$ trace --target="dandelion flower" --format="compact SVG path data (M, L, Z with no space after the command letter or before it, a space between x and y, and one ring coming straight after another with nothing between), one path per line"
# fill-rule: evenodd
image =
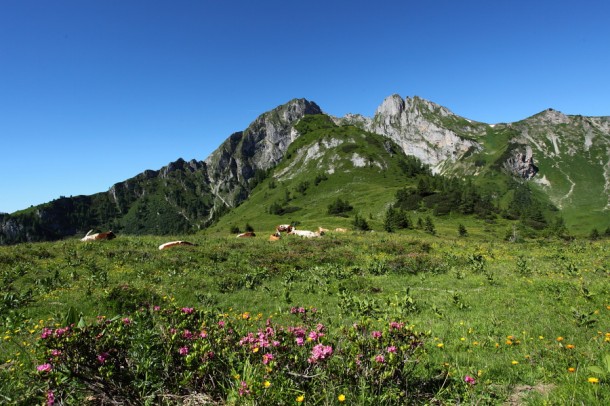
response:
M599 383L599 379L595 377L589 377L588 380L588 382L593 384L597 384Z
M519 364L519 362L515 360L514 359L511 363L513 364L511 365L515 365Z
M568 344L567 346L566 344L566 349L574 349L575 347L576 346L572 344Z
M269 388L271 385L272 384L268 381L265 381L263 384L264 388Z
M301 395L297 397L296 400L298 403L302 403L304 401L305 397L304 395Z
M560 342L564 340L565 339L561 336L560 336L556 338L556 341Z
M338 401L340 402L344 402L346 400L346 396L344 394L340 394L339 396L338 394Z
M569 367L568 370L569 373L573 373L577 370L573 367Z
M442 343L438 343L437 346L439 348L443 348L444 346L444 344Z

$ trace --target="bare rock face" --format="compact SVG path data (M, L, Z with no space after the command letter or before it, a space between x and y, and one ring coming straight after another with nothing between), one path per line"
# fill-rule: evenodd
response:
M289 102L259 116L245 131L234 133L216 150L205 160L212 190L217 200L217 204L231 207L237 205L247 197L249 188L249 180L254 177L257 171L266 170L276 165L283 157L288 147L299 135L292 127L305 115L323 113L318 105L305 99L294 99Z
M463 138L453 131L443 126L442 119L457 121L459 118L452 113L448 109L418 97L402 99L399 95L392 95L385 99L378 108L367 130L387 136L399 145L407 155L412 155L418 158L425 164L429 164L434 172L438 172L447 161L456 161L469 151L478 150L482 148L480 144L472 140Z
M538 172L538 167L534 163L532 148L527 144L524 151L514 150L512 156L504 162L504 169L515 176L529 180L533 178Z

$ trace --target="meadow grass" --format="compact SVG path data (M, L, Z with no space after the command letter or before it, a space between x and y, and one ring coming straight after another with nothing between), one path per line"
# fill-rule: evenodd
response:
M467 238L438 236L416 231L405 233L330 233L315 241L288 236L274 243L259 237L245 240L200 234L188 238L199 245L160 252L156 246L172 238L121 236L113 241L86 243L76 240L0 247L0 262L2 282L0 368L0 402L11 404L44 403L50 382L35 369L46 362L50 350L40 338L43 328L57 329L73 322L95 327L97 315L140 318L137 310L147 305L170 309L193 308L211 317L221 314L236 322L235 329L255 328L254 324L240 325L244 313L285 326L294 322L293 308L316 309L315 321L325 325L328 341L319 342L335 346L335 359L315 370L324 380L305 383L278 374L272 375L249 358L239 358L239 347L221 347L221 351L252 380L273 376L274 391L245 393L224 368L228 364L220 364L225 389L214 392L214 402L241 404L295 404L301 395L305 404L456 404L609 404L609 374L603 360L610 350L609 242L535 240L516 244L490 239L488 235L473 228ZM352 370L347 356L363 338L351 337L353 325L386 325L390 321L402 322L422 339L422 349L411 356L417 367L407 375L414 385L400 390L392 386L400 380L372 374L382 372L371 365L369 380L352 381L334 370ZM53 383L58 398L62 384L73 389L71 401L82 401L92 394L84 386L71 386L69 373ZM298 352L286 354L286 360L306 356ZM314 368L303 360L303 372ZM385 387L375 388L373 382L384 382ZM167 366L183 361L172 358ZM136 339L142 339L143 331L137 331ZM114 330L119 338L123 330ZM202 397L206 388L199 388Z

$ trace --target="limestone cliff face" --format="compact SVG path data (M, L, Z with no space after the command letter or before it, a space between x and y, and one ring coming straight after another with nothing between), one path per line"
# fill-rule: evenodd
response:
M305 115L322 113L320 107L314 103L303 99L295 99L260 116L243 132L237 132L232 135L205 160L208 170L211 188L217 200L216 205L222 205L232 207L238 204L248 196L250 179L254 177L257 171L265 171L275 166L283 157L288 147L299 135L294 129L294 125Z
M528 180L533 178L538 172L538 168L535 164L533 158L533 153L532 148L528 145L524 145L523 150L515 149L512 154L503 164L503 168L509 173L516 177Z
M347 116L338 122L347 122L362 127L368 131L387 136L399 145L407 155L413 155L432 167L433 172L442 172L444 167L453 162L457 161L466 154L482 148L480 144L472 139L466 138L451 128L457 125L462 127L462 132L466 132L473 136L481 134L480 126L472 125L469 121L455 115L448 109L418 97L402 99L399 95L391 95L378 107L373 118L368 119L355 115Z

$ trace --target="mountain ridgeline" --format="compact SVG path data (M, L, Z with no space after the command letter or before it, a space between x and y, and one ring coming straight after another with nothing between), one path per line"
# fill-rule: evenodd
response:
M167 235L194 232L218 224L222 227L243 222L254 222L265 226L277 223L324 221L338 224L361 212L375 223L393 232L390 216L404 217L397 224L409 227L409 213L425 213L431 216L472 216L487 221L503 219L533 230L569 228L582 233L593 227L610 227L610 117L568 116L551 109L514 123L487 124L466 119L454 114L446 108L417 97L403 99L396 94L384 99L373 117L351 114L339 118L324 114L318 105L304 99L295 99L260 116L243 131L232 134L204 161L179 159L158 170L147 170L134 177L114 185L107 191L87 196L61 197L48 203L9 214L0 214L0 244L53 240L83 234L90 229L111 229L118 233ZM338 217L327 208L342 198L353 209Z

